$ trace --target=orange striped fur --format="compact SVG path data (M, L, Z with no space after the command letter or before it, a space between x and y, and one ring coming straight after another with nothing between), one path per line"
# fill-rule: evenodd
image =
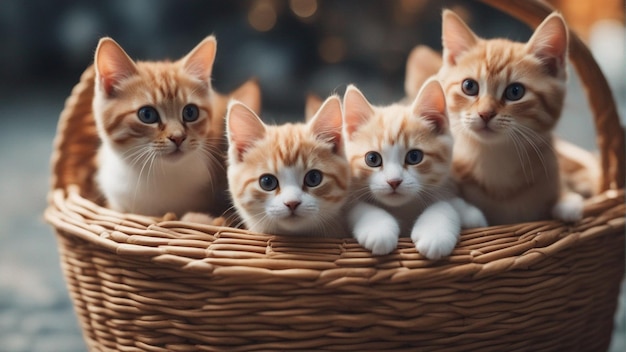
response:
M211 88L211 73L216 51L216 39L211 36L206 38L184 57L176 61L133 61L116 42L109 38L102 38L95 55L96 83L93 106L94 117L102 143L99 152L99 168L96 178L108 205L115 210L159 216L172 211L180 216L189 211L210 212L218 215L228 206L222 190L226 187L224 159L226 145L224 138L224 116L228 97L219 94ZM260 107L260 90L254 81L245 84L233 94L256 108ZM142 110L148 108L158 116L154 121L142 120ZM191 119L184 119L185 108L196 112Z
M563 210L560 193L558 164L552 141L552 132L560 117L565 94L567 49L567 28L561 16L555 13L546 18L526 44L503 39L484 39L477 37L461 19L450 10L443 12L443 65L437 74L446 94L453 135L455 139L453 162L454 175L460 186L463 197L483 210L491 225L546 219L554 216L567 221L576 220L581 216L582 202L577 200L564 206L570 210ZM524 90L521 96L507 95L507 90L515 86ZM464 86L469 81L474 91Z
M256 114L240 102L231 102L227 115L227 129L229 144L228 173L229 187L235 208L247 229L258 232L297 235L317 235L344 236L341 209L347 198L349 186L349 166L343 151L341 132L342 126L342 114L339 99L334 95L325 101L314 116L306 123L289 123L278 126L264 124ZM313 186L306 185L307 174L317 169L322 175L321 184ZM260 180L265 174L275 178L277 182L275 189L262 189Z

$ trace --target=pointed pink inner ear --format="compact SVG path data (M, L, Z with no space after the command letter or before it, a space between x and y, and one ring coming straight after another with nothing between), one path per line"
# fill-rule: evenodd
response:
M373 108L361 92L355 86L349 86L344 97L344 127L348 137L351 138L354 132L362 125L369 120L374 113Z
M318 139L330 142L334 145L333 150L336 154L341 149L342 143L342 127L343 123L340 99L336 96L331 96L325 101L310 121L310 127L312 132Z
M424 119L432 125L435 132L439 134L444 133L448 128L449 123L446 110L446 104L445 95L440 83L436 79L431 79L424 84L412 106L414 114Z
M445 10L443 14L442 25L442 36L443 54L445 63L451 65L456 65L458 57L476 45L478 38L458 15L449 10Z
M549 16L540 24L527 44L528 50L542 61L550 74L554 76L565 66L568 42L568 37L567 28L561 16L553 14Z
M184 67L187 72L193 76L197 77L200 80L206 82L210 82L211 75L216 53L216 48L217 44L215 39L213 36L209 36L196 46L184 59Z
M135 64L119 45L110 38L104 38L99 43L95 57L95 63L96 71L106 95L111 96L114 94L116 86L123 80L137 73Z
M241 161L244 153L258 140L264 137L266 130L265 126L258 116L246 106L238 102L234 102L230 104L227 114L227 123L229 143L236 148L238 161Z

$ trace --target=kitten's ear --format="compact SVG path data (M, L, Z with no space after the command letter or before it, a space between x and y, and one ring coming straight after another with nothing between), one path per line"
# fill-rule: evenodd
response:
M441 85L437 79L432 78L426 81L412 105L412 111L414 115L426 120L428 122L433 126L433 131L439 134L446 132L449 126L449 121L447 116L445 94Z
M186 72L196 77L200 80L206 82L210 82L211 75L216 53L217 42L214 36L208 36L183 58L183 66Z
M330 142L334 145L333 151L336 153L342 149L342 132L343 120L341 106L341 102L338 96L331 96L324 101L318 111L309 121L310 130L318 139Z
M442 20L442 35L443 55L444 63L452 66L456 65L458 57L474 46L475 46L479 39L461 18L451 10L447 9L443 11Z
M235 154L236 160L241 161L243 155L253 143L265 136L266 128L264 124L258 116L252 110L242 103L235 100L231 100L228 106L226 117L227 132L228 142Z
M411 52L407 60L405 79L405 94L410 99L414 99L417 95L420 89L428 78L436 74L441 67L442 61L441 55L429 47L424 45L417 45Z
M568 31L564 20L560 14L554 12L545 19L537 28L527 44L527 48L528 52L541 59L547 68L550 74L555 75L565 67L568 45Z
M318 110L319 110L323 103L323 100L317 95L313 93L309 93L306 97L305 104L305 121L308 122L312 120Z
M259 83L257 79L254 78L249 80L244 83L233 92L231 94L232 98L241 102L247 106L256 113L259 114L261 111L262 102L261 95L261 91Z
M351 138L353 133L365 122L369 120L374 113L374 111L371 105L360 91L360 90L353 85L349 85L346 90L343 103L344 115L344 130L348 138Z
M94 64L96 71L96 78L100 86L104 91L107 96L113 95L116 86L123 80L133 75L137 74L137 69L133 61L120 46L111 38L106 37L99 40L94 59Z

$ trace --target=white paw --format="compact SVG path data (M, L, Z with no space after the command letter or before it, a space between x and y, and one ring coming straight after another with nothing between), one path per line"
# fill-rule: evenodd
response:
M476 207L472 206L468 206L461 214L461 227L466 229L471 228L487 227L488 223L482 211Z
M411 238L415 244L418 251L427 258L432 260L436 260L451 254L455 247L458 241L461 229L460 222L460 217L458 213L449 203L443 202L439 202L430 206L419 216L414 225L411 234Z
M461 227L465 229L470 228L486 227L488 224L487 220L484 214L480 209L473 205L458 197L448 200L448 203L458 212L460 219Z
M445 234L425 233L420 236L417 236L417 240L415 241L416 248L420 254L424 255L427 259L436 260L451 254L457 244L458 238L457 236L451 236Z
M552 213L553 217L559 220L566 222L575 222L581 220L583 216L584 201L582 197L578 194L570 193L561 198L552 209Z
M354 228L353 233L359 244L365 248L371 251L373 255L383 255L388 254L393 251L397 247L400 230L399 224L394 218L389 215L385 216L379 216L361 220Z

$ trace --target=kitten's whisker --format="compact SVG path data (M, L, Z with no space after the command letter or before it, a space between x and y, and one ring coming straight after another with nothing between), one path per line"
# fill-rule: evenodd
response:
M512 130L519 133L519 137L520 135L534 151L538 158L544 170L546 177L549 178L549 176L544 157L541 148L536 144L532 134L526 130L519 128L521 129L516 129ZM538 136L535 132L534 134Z
M506 133L513 143L515 149L518 157L519 162L520 162L525 179L528 185L532 183L528 173L526 169L526 163L524 159L522 154L524 154L529 165L532 167L532 164L526 148L523 148L523 143L519 138L514 131L509 131L511 132ZM534 180L534 172L530 175Z

